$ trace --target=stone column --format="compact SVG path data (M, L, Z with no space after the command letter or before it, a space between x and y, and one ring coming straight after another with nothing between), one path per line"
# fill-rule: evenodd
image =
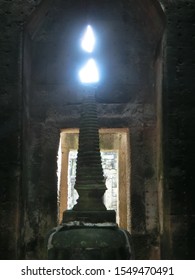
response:
M77 203L72 210L65 210L63 222L74 220L94 222L116 222L116 214L114 210L107 210L103 202L103 196L106 189L102 166L101 161L101 157L99 145L99 131L97 113L97 107L95 97L95 89L88 87L83 93L84 97L81 116L79 138L79 145L77 163L77 167L75 188L78 192L79 196Z

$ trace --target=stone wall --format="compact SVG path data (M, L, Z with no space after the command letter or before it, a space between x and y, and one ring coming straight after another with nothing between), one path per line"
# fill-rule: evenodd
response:
M194 165L195 117L194 110L195 98L194 94L195 86L194 80L195 68L195 39L194 35L195 23L194 12L195 14L195 5L194 1L163 1L165 6L165 10L167 17L167 25L164 46L164 72L163 95L163 116L164 123L163 127L164 133L164 169L165 173L164 182L164 192L165 196L164 205L164 222L163 253L164 258L183 259L194 259L195 255L194 251L195 239L195 208L193 198L195 194L194 185Z
M20 237L20 221L21 189L22 149L22 108L22 78L21 74L22 64L22 26L24 21L32 12L40 1L22 1L18 0L14 1L2 1L0 3L0 39L1 43L0 52L1 69L0 80L0 116L1 120L0 143L0 159L1 169L0 173L1 189L1 206L0 210L1 214L0 233L1 247L0 254L2 259L14 259L18 258L17 252L18 248L18 244Z

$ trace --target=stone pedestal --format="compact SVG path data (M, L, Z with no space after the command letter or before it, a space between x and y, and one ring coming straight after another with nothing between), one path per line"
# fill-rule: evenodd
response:
M113 223L97 223L69 222L62 225L53 229L50 234L48 240L48 259L52 260L128 260L133 259L133 255L130 236L128 232L124 230L118 228L117 224Z

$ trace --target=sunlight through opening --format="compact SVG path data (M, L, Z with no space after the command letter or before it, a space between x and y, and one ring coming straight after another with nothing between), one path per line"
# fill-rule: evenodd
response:
M81 82L84 83L88 83L86 84L93 83L97 83L99 80L99 74L98 69L96 63L94 59L89 59L82 69L79 72L79 77Z
M91 26L89 24L86 29L86 31L82 39L81 44L82 49L86 51L87 52L92 53L94 49L95 43L95 37Z

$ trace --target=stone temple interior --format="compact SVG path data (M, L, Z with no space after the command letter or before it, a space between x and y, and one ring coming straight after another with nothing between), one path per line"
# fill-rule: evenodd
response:
M195 2L191 0L76 0L27 0L0 0L0 155L0 259L46 259L45 238L48 231L59 223L64 210L68 208L68 158L70 150L76 150L78 146L78 132L83 91L77 73L85 58L79 48L79 42L81 34L88 23L93 25L97 38L97 48L95 54L101 74L96 94L101 149L108 153L108 161L104 163L111 174L118 172L115 206L118 210L119 224L131 233L135 252L135 259L195 259L195 205L194 201L195 117L195 81ZM117 164L111 161L111 151L117 151Z

